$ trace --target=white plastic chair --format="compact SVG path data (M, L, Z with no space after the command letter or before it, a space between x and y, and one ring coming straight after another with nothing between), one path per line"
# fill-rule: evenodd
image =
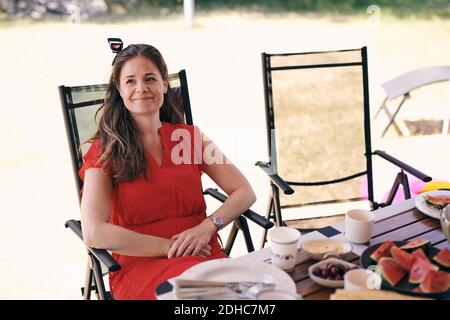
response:
M402 129L399 126L395 119L405 101L410 97L410 92L421 87L438 82L449 81L449 100L450 98L450 66L437 66L433 67L430 67L414 70L401 75L381 85L386 92L386 96L377 112L376 113L374 118L376 118L381 111L384 110L390 120L382 133L381 138L385 135L390 126L393 125L399 134L403 135ZM387 107L386 103L401 96L403 96L393 115ZM450 110L447 119L444 119L442 134L447 134L450 122Z

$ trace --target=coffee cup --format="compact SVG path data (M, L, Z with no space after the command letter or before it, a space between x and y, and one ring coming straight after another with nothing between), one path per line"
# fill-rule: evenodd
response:
M299 243L300 233L297 229L289 227L273 227L269 232L269 242L271 250L271 259L272 265L289 272L294 269L296 260Z
M370 270L362 269L356 269L348 271L344 275L344 289L349 290L355 291L359 291L371 289L380 289L382 281L381 277L376 273Z
M375 216L373 212L366 210L354 209L347 212L345 216L345 235L347 239L351 242L360 244L368 242L372 236L375 220Z

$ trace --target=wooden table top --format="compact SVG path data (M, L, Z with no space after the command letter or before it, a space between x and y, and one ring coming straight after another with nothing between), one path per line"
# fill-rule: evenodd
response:
M392 215L375 222L374 230L374 234L368 245L369 246L389 240L396 240L401 241L417 239L423 239L430 240L432 245L437 248L442 249L446 247L450 248L449 244L441 229L439 221L421 213L417 209L413 208L412 209ZM300 293L305 300L310 300L329 299L330 295L334 293L335 289L329 289L318 285L309 278L308 273L309 266L317 262L312 260L300 262L290 274L296 283L298 293ZM359 265L359 255L352 253L346 257L346 260Z
M346 260L359 265L359 255L368 247L388 240L403 241L417 239L424 239L429 240L434 247L440 249L446 247L450 249L450 245L441 229L439 220L430 217L420 212L415 208L414 199L408 199L408 200L386 207L373 211L375 215L375 220L374 233L370 242L362 245L352 244L354 251L344 256ZM289 274L296 283L297 292L301 295L304 300L328 300L335 291L335 289L322 287L309 278L308 269L311 265L317 262L307 257L303 251L299 248L296 260L296 267ZM329 238L345 240L344 229L344 223L340 222L332 226L308 233L301 236L301 241L308 239L324 239ZM236 258L236 260L256 261L270 263L271 259L270 247L266 247ZM173 299L172 292L172 286L169 280L159 287L158 299Z

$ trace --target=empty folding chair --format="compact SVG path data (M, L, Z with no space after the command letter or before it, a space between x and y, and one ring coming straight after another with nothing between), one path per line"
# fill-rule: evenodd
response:
M431 181L430 177L379 150L372 152L370 122L367 48L359 49L319 52L267 54L263 52L262 59L268 150L268 162L260 161L256 163L270 179L270 192L266 217L274 220L277 225L288 225L305 231L322 228L340 221L346 209L358 206L372 209L391 204L399 186L403 184L405 199L410 197L406 171L424 181ZM399 167L401 171L397 176L391 192L386 203L375 202L374 196L372 155L377 155ZM362 187L367 190L367 197L361 191ZM266 231L263 236L262 247L266 239Z

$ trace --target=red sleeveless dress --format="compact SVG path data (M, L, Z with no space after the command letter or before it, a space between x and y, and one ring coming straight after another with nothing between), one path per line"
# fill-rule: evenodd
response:
M201 176L203 167L199 160L202 154L201 141L194 145L194 137L198 138L201 134L197 127L182 124L163 123L159 131L164 149L164 153L161 166L155 161L151 154L147 152L148 180L138 179L131 182L118 183L113 186L110 219L110 223L144 234L170 238L174 235L199 224L206 216L206 205L203 195ZM155 299L155 289L160 283L180 274L193 265L212 259L229 257L221 249L217 233L211 238L212 255L207 258L195 256L190 256L167 259L167 257L134 257L113 253L113 256L122 268L117 272L109 273L110 289L114 299ZM101 166L97 163L100 151L100 144L97 139L91 146L84 158L84 163L79 172L80 179L84 179L85 172L88 168ZM182 154L186 149L180 148L181 143L188 144L192 147L190 154ZM172 153L192 159L181 164L177 157L171 157Z

